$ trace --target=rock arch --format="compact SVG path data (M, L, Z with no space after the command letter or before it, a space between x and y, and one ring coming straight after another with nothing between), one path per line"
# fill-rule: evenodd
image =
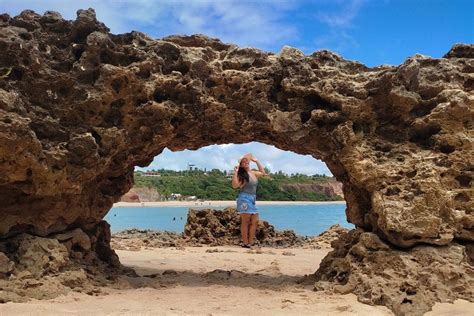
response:
M24 232L45 236L77 227L89 232L99 223L115 201L132 186L134 165L145 166L166 147L172 150L195 149L212 144L258 141L323 160L342 184L347 203L347 219L360 229L344 247L359 240L377 239L380 244L373 249L409 249L418 245L455 245L464 256L461 261L472 270L474 230L473 157L473 90L474 49L472 45L456 45L442 58L436 59L421 55L410 57L402 65L370 68L327 51L318 51L307 57L295 48L285 47L277 54L227 44L201 35L167 37L156 41L138 31L114 36L103 23L96 21L94 10L79 10L76 21L66 21L56 12L46 12L43 16L28 10L13 18L5 14L0 15L0 139L0 235L4 238ZM449 295L435 300L466 296L450 289ZM389 305L385 299L371 298L368 302Z

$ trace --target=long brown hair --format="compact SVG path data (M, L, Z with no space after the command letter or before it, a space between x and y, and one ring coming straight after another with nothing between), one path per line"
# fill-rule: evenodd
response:
M238 178L241 183L244 183L249 182L249 175L246 169L242 167L239 164L238 174Z

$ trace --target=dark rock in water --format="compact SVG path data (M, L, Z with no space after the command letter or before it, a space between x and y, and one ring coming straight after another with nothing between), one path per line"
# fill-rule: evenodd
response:
M207 244L212 246L223 245L237 245L241 241L240 224L240 217L235 208L230 207L221 211L210 209L199 210L189 209L187 221L184 229L183 238L189 244ZM266 221L259 220L256 235L256 239L261 246L284 247L295 246L304 242L305 238L298 236L292 231L277 231Z
M176 247L206 245L215 246L234 245L238 245L241 239L240 228L240 217L235 208L228 208L221 210L205 209L201 210L189 209L186 223L182 235L174 232L133 229L126 230L113 234L111 244L114 249L129 250L139 250L143 247ZM266 221L259 221L256 234L256 239L259 245L263 246L278 247L291 247L307 245L309 242L313 243L310 238L298 236L291 230L279 231L275 230L273 226Z

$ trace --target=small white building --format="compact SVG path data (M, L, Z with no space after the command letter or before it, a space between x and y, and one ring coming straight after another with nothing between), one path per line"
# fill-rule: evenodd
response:
M170 195L171 199L173 199L178 200L182 198L182 194L178 193L171 193Z

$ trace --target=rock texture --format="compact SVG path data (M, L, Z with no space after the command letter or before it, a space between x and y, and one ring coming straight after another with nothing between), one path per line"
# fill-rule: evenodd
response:
M437 301L452 302L457 298L463 298L472 301L474 296L474 260L473 245L466 247L454 243L436 248L424 245L414 247L408 251L393 250L388 243L384 243L377 235L357 229L344 234L341 238L332 243L334 250L322 261L319 270L304 281L315 282L315 291L328 290L344 294L351 292L355 293L361 302L373 305L386 305L397 315L421 315L430 310L432 305Z
M218 211L210 209L199 210L189 209L188 216L183 235L185 242L189 244L206 244L214 246L223 245L237 245L241 242L240 224L241 226L240 217L235 208L227 208L222 211ZM275 231L274 226L265 221L260 220L258 224L255 238L257 243L261 246L280 247L286 247L300 245L304 242L305 238L298 236L292 230L279 231Z
M295 190L299 192L313 192L326 195L330 197L334 197L338 196L338 198L343 198L342 184L338 182L334 181L329 181L325 183L292 183L283 185L283 190Z
M120 201L123 202L133 202L137 203L141 202L139 194L137 194L133 189L129 191L122 196L120 197Z
M442 58L437 59L421 55L410 57L402 65L370 68L327 51L320 51L308 56L293 48L285 47L277 54L227 44L202 36L170 36L156 41L139 32L114 35L96 18L93 10L79 10L76 21L66 21L56 12L46 12L43 16L27 10L15 17L0 14L0 188L0 236L6 237L22 233L44 236L76 228L88 231L100 222L115 201L132 187L134 166L145 166L166 147L172 150L195 149L211 144L260 142L323 160L343 186L348 221L368 232L372 232L392 246L407 248L425 244L433 245L433 251L442 251L441 245L464 249L474 241L473 138L474 45L456 45Z
M115 250L139 251L143 248L153 248L176 247L180 247L184 246L184 241L181 234L173 232L148 230L133 229L129 229L112 234L112 237L110 245Z
M113 286L112 282L124 274L135 276L134 271L120 265L118 257L109 245L110 241L109 225L102 221L93 230L85 232L78 228L74 230L46 237L39 237L24 233L8 239L0 240L0 303L12 302L23 302L32 298L41 299L49 299L74 291L94 295L101 292L100 287L105 285Z
M227 208L223 210L204 209L200 210L189 209L187 220L185 225L184 232L180 234L174 232L132 229L119 232L112 235L111 245L113 249L137 251L147 247L151 248L197 246L205 245L212 246L226 246L239 245L241 240L240 227L240 217L235 208ZM295 247L314 248L331 248L331 242L337 239L340 235L348 230L338 225L334 225L317 237L298 236L291 230L279 231L275 230L274 226L266 221L259 221L256 236L256 245L279 248Z
M331 226L326 230L317 236L309 239L308 244L313 248L318 248L316 249L325 248L331 248L334 241L338 240L341 236L346 234L349 230L345 228L338 224L336 224Z

